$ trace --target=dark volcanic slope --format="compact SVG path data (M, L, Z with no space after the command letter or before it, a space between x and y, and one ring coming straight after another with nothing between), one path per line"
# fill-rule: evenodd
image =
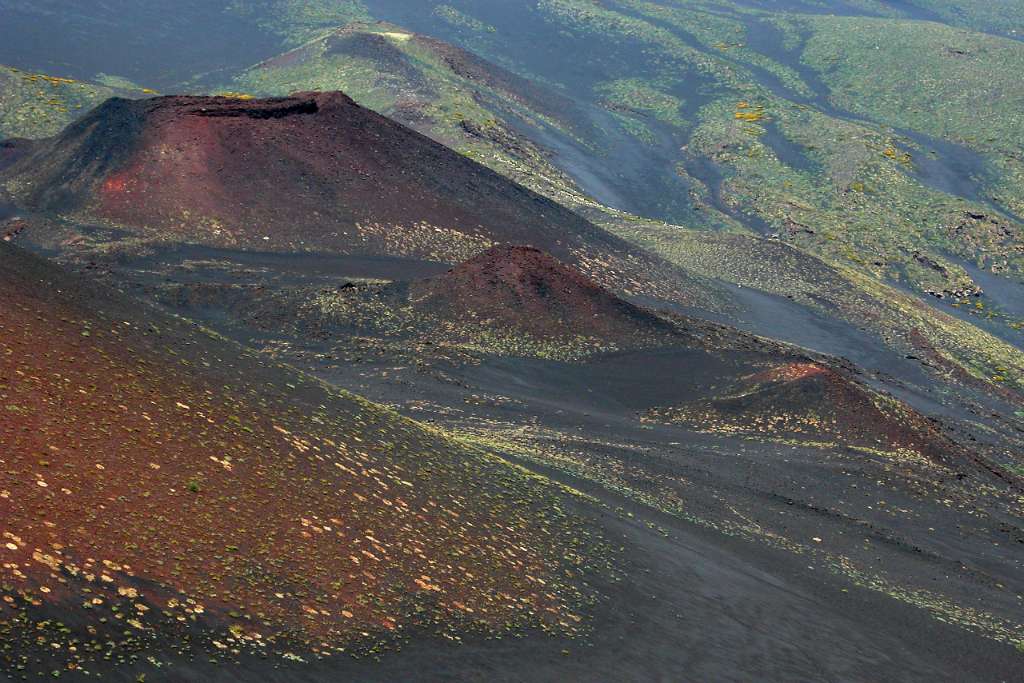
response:
M31 141L22 139L7 139L0 142L0 172L12 164L27 155L33 144Z
M701 396L667 409L653 409L648 414L701 431L827 443L925 458L954 467L976 466L987 476L994 474L1001 483L1019 486L1015 478L954 443L931 421L902 402L872 390L855 377L857 370L826 355L813 358L800 349L751 337L728 326L716 326L681 317L663 318L625 301L591 281L576 270L533 248L499 246L458 266L442 276L408 284L408 297L415 310L445 321L462 321L543 341L589 337L597 355L604 349L689 350L690 362L677 368L687 379L648 377L646 385L639 374L632 390L638 396L665 396L674 393L680 397Z
M567 552L599 558L579 544L588 534L551 506L556 494L503 466L376 406L270 364L184 322L147 312L0 242L0 509L0 671L42 658L33 670L108 667L97 659L131 662L157 649L228 655L232 649L274 651L370 647L407 628L438 635L468 630L494 633L532 625L556 631L575 629L580 567L563 566Z
M521 332L539 337L562 337L568 335L585 335L609 340L639 341L641 336L674 331L672 327L653 314L620 298L574 269L538 249L527 247L502 245L491 249L457 266L443 276L411 283L408 295L416 308L450 320L473 319L514 328Z
M876 393L853 379L840 369L820 363L795 360L775 365L766 370L735 378L728 389L713 397L688 402L671 408L652 410L647 414L655 420L685 425L699 431L832 444L913 457L921 456L952 467L960 467L972 462L1014 487L1020 487L1012 476L980 460L942 434L935 423L893 398Z
M649 310L630 303L576 269L533 247L497 245L433 278L382 284L323 279L300 284L240 280L225 282L223 274L203 281L194 271L175 271L164 277L143 276L137 286L173 310L203 319L231 336L261 348L270 338L321 354L329 346L333 358L361 358L367 347L387 347L419 364L443 350L493 355L581 359L599 352L678 345L694 341L693 332ZM171 279L185 274L186 282Z
M453 263L471 256L494 243L509 242L534 245L625 283L634 265L654 279L659 263L573 213L413 131L355 104L338 92L301 94L281 99L259 100L195 97L170 97L139 101L112 99L53 139L40 144L0 175L15 191L16 199L29 209L97 220L157 239L263 251L322 251L345 254L402 256Z
M574 347L567 335L644 331L650 315L621 302L554 259L530 249L504 247L491 250L433 279L380 285L330 281L296 287L152 281L169 305L184 305L216 326L343 386L352 386L413 415L454 429L604 500L612 510L624 505L637 529L661 531L673 550L647 559L622 582L592 636L593 648L557 654L558 663L548 666L533 643L501 644L505 658L489 650L477 654L492 668L488 680L840 680L954 680L966 669L978 680L1005 680L1019 639L1021 536L1018 484L985 460L980 444L964 452L965 433L950 431L864 385L849 365L709 323L672 317L680 332L661 336L656 346L593 342ZM373 668L356 679L462 680L467 653L452 654L450 669L434 673L439 652L426 652L429 672ZM706 529L738 552L720 565L695 537L695 528ZM965 631L937 634L949 624L959 624L1003 643L976 644ZM763 544L779 550L768 563L749 564L744 555ZM748 594L728 578L735 572L766 581ZM831 596L814 588L821 580L840 584ZM644 557L644 549L627 544L625 557ZM759 645L765 633L785 644ZM819 609L829 615L823 620L806 614Z
M983 474L1014 485L1009 474L951 441L935 423L902 402L866 386L850 363L747 334L731 327L664 313L658 314L625 301L573 268L535 248L504 245L492 248L434 278L384 284L279 287L248 284L158 282L148 285L161 303L188 315L197 316L256 347L266 347L271 340L346 364L359 364L367 355L391 357L390 364L413 363L424 369L453 349L468 350L474 358L551 359L583 364L573 372L594 374L585 385L588 393L609 379L599 370L609 352L632 352L636 363L665 367L662 371L637 370L614 389L609 384L599 393L633 416L638 410L648 421L682 425L699 432L813 443L924 458L954 467L978 467ZM538 397L562 390L555 375L535 390ZM664 354L677 354L675 362L665 365Z

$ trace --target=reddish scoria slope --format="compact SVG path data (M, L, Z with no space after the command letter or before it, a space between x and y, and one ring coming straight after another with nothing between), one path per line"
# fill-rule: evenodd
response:
M542 339L582 335L613 343L628 345L645 341L653 335L675 335L674 327L651 313L620 298L582 274L550 255L531 247L502 245L495 247L459 265L440 277L409 283L409 296L416 309L446 320L474 321L511 329Z
M412 627L447 635L465 628L489 631L532 626L573 632L583 564L566 558L598 557L585 528L561 514L549 489L370 403L329 392L316 382L264 362L181 321L140 311L138 305L101 291L0 242L0 565L0 667L95 668L105 655L125 662L151 651L208 647L213 655L249 648L270 652L305 646L328 652L355 641L366 644Z
M139 101L111 99L55 138L39 143L0 175L23 207L117 225L150 238L265 251L306 251L399 256L457 263L498 242L531 244L603 275L606 281L628 289L634 272L663 289L673 269L561 207L420 134L360 106L340 92L297 94L288 98L257 100L202 97L165 97Z
M830 442L876 450L920 455L936 461L948 461L952 455L961 456L961 449L941 433L931 421L896 400L878 394L852 380L837 370L813 362L790 362L739 379L730 392L720 397L687 403L673 408L652 410L648 417L658 420L686 424L703 431L741 434L758 437L783 438L819 442Z

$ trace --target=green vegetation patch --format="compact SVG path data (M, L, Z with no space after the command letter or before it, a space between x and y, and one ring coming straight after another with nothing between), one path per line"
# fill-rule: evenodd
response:
M29 72L12 67L0 65L0 140L13 137L42 138L55 135L73 121L107 99L114 96L139 97L155 94L154 91L115 79L103 84L78 81L73 79Z
M261 23L262 27L281 36L286 45L293 46L299 45L337 27L353 21L370 21L371 17L364 3L360 0L234 0L228 8L240 16L254 16L265 17Z
M953 28L938 23L897 21L857 17L807 17L802 20L810 32L801 60L820 73L831 90L831 97L838 106L889 125L906 128L960 143L993 157L993 162L1019 181L1023 164L1018 160L1020 140L1024 137L1024 91L1020 86L1020 75L1024 69L1024 42ZM991 189L1019 214L1024 206L1024 192L1017 183L1005 182Z
M496 28L477 19L449 5L438 5L433 9L433 14L452 26L482 33L492 33L496 32Z
M641 113L649 115L664 123L679 127L685 127L687 123L681 112L684 102L679 98L669 94L642 79L622 79L601 84L597 89L598 93L604 96L604 105L614 111L625 113Z

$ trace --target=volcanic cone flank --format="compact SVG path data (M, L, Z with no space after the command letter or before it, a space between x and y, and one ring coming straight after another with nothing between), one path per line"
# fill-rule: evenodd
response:
M120 640L127 628L136 652L152 645L227 642L233 647L333 647L379 641L392 631L416 626L444 634L469 629L496 632L531 626L559 629L578 620L573 606L583 593L561 558L590 535L552 506L554 491L393 413L267 362L187 323L146 310L0 242L0 422L0 634L13 618L44 625L19 629L3 652L35 657L39 633L61 647L41 652L59 668L85 666L94 650L80 643ZM74 630L50 633L45 625L56 614Z
M608 340L627 339L633 335L670 331L670 326L652 314L620 298L550 255L531 247L503 245L491 249L457 266L441 277L414 283L410 286L410 296L417 305L456 317L492 320L537 336L587 335Z
M462 260L496 242L527 242L565 255L571 246L619 250L625 246L576 215L415 132L359 106L339 91L262 100L215 97L164 97L138 101L114 98L13 164L5 175L16 180L19 201L37 210L77 213L150 234L222 246L299 251L317 249L346 253L405 255L451 262Z

